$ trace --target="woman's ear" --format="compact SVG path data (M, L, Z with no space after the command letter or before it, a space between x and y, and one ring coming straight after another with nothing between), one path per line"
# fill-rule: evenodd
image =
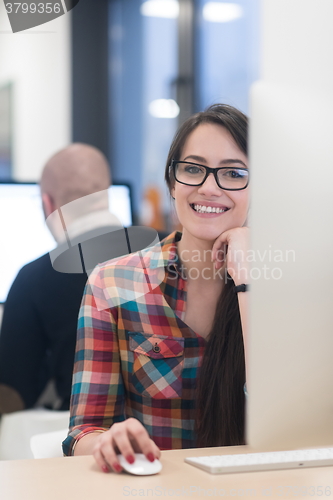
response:
M170 192L172 198L175 200L175 195L174 197L175 192L175 188L173 187Z

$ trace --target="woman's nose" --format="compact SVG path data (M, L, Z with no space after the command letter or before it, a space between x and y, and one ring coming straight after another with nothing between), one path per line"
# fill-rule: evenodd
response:
M217 184L214 176L213 173L210 173L204 183L198 188L198 192L202 194L208 194L213 195L220 196L222 190L221 189Z

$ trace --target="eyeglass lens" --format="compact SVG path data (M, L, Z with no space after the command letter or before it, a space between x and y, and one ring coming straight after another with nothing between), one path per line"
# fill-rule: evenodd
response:
M242 189L248 184L248 171L242 168L228 167L219 168L217 175L219 184L221 188L230 189ZM175 174L176 178L179 182L191 185L200 185L206 176L206 168L203 166L186 163L177 163L175 166Z

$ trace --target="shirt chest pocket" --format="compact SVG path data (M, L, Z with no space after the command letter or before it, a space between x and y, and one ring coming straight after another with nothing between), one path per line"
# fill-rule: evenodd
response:
M184 361L184 338L179 338L147 334L139 332L129 332L129 347L131 352L133 352L133 367L131 381L134 390L138 394L156 399L163 399L180 398L182 390L182 373Z

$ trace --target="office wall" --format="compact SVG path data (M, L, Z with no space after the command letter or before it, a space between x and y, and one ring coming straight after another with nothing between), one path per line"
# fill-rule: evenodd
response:
M13 34L5 11L3 2L0 2L0 85L12 82L14 86L13 113L14 134L13 138L14 178L18 180L37 180L45 161L52 153L68 144L71 140L71 86L70 67L71 61L70 38L71 26L69 13L51 22L24 32Z
M100 149L110 161L110 152L109 113L113 113L108 101L109 88L109 70L108 55L109 33L109 0L83 0L72 11L71 33L72 43L72 95L73 141L88 143Z

